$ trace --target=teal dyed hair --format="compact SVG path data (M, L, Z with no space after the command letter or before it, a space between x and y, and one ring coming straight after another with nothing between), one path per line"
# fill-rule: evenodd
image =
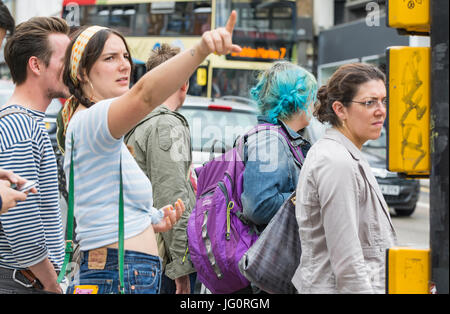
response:
M313 104L315 103L317 94L317 81L311 73L301 67L286 61L275 62L271 68L263 72L260 76L257 85L251 89L251 96L257 103L260 110L263 115L267 116L272 123L277 124L280 120L288 119L294 114L300 111L304 111L307 115L311 116Z

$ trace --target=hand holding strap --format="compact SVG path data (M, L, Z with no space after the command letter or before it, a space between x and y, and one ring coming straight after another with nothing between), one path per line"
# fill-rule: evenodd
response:
M73 135L72 133L71 143L72 147L71 152L71 157L69 179L68 207L67 212L66 234L65 249L65 256L63 264L57 279L57 284L61 283L65 276L67 271L67 266L69 262L70 262L72 258L72 254L74 250L73 245L73 235L74 203L74 177L73 154L73 148L74 142Z
M120 157L120 181L119 204L119 242L118 240L119 246L118 258L119 270L119 294L125 294L124 285L124 207L123 190L122 167L122 154Z
M74 251L73 244L74 197L74 164L73 166L74 142L73 135L72 133L71 143L72 141L71 158L70 164L69 183L68 210L67 215L65 256L63 264L57 280L58 284L62 282L67 272L67 264L71 261L73 252ZM122 167L122 157L120 157L120 181L119 204L119 252L118 256L119 270L119 294L125 294L124 287L124 209L123 190Z

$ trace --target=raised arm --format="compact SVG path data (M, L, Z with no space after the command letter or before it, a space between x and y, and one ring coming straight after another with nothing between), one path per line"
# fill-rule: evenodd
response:
M240 47L232 43L232 34L236 21L236 13L234 10L230 16L225 27L206 32L202 35L202 39L191 49L181 53L155 68L142 77L133 87L130 91L117 99L111 104L108 115L108 124L112 136L118 139L130 130L142 119L150 112L164 101L185 83L196 69L210 53L216 53L220 55L241 51Z

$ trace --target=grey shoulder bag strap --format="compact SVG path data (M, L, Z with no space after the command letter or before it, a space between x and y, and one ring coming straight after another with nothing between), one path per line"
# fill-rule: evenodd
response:
M7 109L6 109L1 112L0 113L0 119L9 115L14 114L23 114L28 116L34 120L35 120L35 117L31 114L23 110L16 108L9 108Z
M142 120L135 126L124 136L124 141L126 145L128 141L132 134L134 133L138 126L142 125L142 124L151 119L158 116L165 114L164 112L160 112L160 113L150 116L147 117Z

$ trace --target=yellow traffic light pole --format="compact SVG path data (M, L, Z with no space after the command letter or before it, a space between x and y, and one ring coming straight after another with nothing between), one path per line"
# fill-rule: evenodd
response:
M389 249L387 253L386 270L386 291L390 294L402 294L406 293L411 294L426 294L430 292L430 288L429 284L430 280L430 249L417 249L406 247L395 247Z
M387 62L388 80L387 84L389 105L387 127L388 125L388 170L395 172L405 173L409 176L422 177L428 177L430 173L430 139L429 135L430 125L430 104L431 100L430 85L430 63L431 49L427 47L388 47L387 52Z
M431 45L432 49L431 58L431 108L430 131L431 148L430 199L430 236L431 258L431 279L439 294L449 294L449 149L448 145L449 127L449 0L431 0Z
M448 293L448 264L448 229L449 225L448 216L448 129L449 125L448 106L448 0L387 0L387 25L396 28L401 35L418 35L431 37L431 47L387 47L388 105L388 146L387 167L390 171L398 172L407 177L430 178L430 249L419 249L399 247L390 248L386 255L386 287L387 293L395 294L400 293Z

